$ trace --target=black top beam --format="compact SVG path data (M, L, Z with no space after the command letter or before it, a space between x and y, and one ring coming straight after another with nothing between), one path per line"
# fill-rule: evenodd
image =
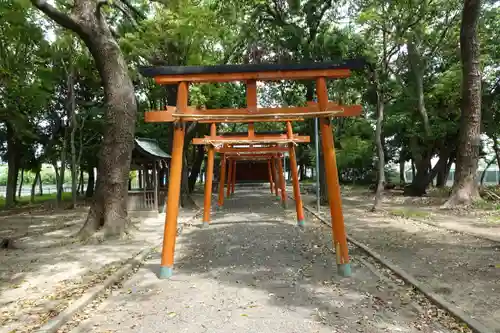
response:
M365 60L361 58L359 59L353 59L336 62L324 62L297 64L258 64L236 65L224 65L202 66L166 66L140 67L139 70L142 75L148 77L153 77L163 75L178 75L201 74L245 73L256 72L289 71L306 71L315 70L338 69L348 69L355 70L362 69L366 64Z

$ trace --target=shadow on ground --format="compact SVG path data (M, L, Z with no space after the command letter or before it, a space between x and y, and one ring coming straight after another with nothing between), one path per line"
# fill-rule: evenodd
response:
M261 190L239 191L226 201L223 210L213 213L213 224L208 228L200 228L199 224L187 227L177 241L174 277L170 280L157 280L160 257L159 252L148 260L144 268L124 285L124 291L112 298L104 310L100 310L95 321L86 324L84 331L100 331L118 326L121 332L137 331L160 332L167 330L179 332L300 332L435 332L435 324L417 327L418 317L414 308L400 297L404 291L392 289L356 260L358 250L350 249L353 259L353 277L347 278L338 277L334 255L330 252L331 237L329 228L311 220L304 231L294 225L295 218L294 203L290 201L286 212L282 209L279 200Z

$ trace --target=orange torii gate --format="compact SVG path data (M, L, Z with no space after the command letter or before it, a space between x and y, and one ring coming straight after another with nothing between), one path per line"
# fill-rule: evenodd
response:
M217 150L222 151L221 168L219 186L218 208L223 207L224 197L224 185L226 182L226 161L230 158L231 154L235 154L239 151L249 154L253 152L270 152L280 150L279 145L288 145L285 148L293 158L290 159L292 167L292 172L294 188L298 188L298 178L294 144L311 142L308 136L293 135L290 124L290 131L285 134L263 134L255 133L253 129L253 124L249 124L249 130L247 135L229 135L229 134L218 136L212 133L204 138L194 138L192 143L196 145L208 145L207 175L205 185L205 192L203 226L207 226L210 221L211 193L213 177L208 175L213 174L213 154L212 150ZM300 198L300 190L294 191L298 196L296 201L298 216L298 226L304 226L304 215L302 209L302 202ZM282 182L279 183L282 188L282 201L284 207L286 204L286 199L284 177ZM235 165L229 162L228 171L228 178L234 177L233 169ZM230 184L234 182L234 179L228 179L227 197L234 190ZM277 164L277 168L283 169L280 158ZM243 145L249 146L245 148L235 148L234 146ZM276 194L278 195L278 181L275 181L276 187ZM211 124L211 129L215 131L215 124ZM245 157L248 158L255 158L255 156ZM274 156L271 160L274 162ZM254 147L258 145L262 147Z
M236 161L268 161L268 171L271 193L274 193L272 185L276 184L276 196L279 196L279 191L281 191L281 199L283 207L286 208L287 199L286 192L286 186L282 161L283 153L288 152L291 148L276 146L257 148L251 147L236 149L224 148L217 150L224 152L224 158L229 161L228 184L227 192L226 196L228 197L234 192L235 184ZM304 226L304 217L302 203L299 190L298 196L294 197L296 204L298 226ZM209 205L205 207L205 213L203 223L208 224L210 220ZM298 188L298 174L292 172L292 176L293 186ZM218 204L222 207L223 201L223 191L220 187L219 192L219 199ZM210 189L205 194L205 202L207 203L211 196ZM289 162L296 165L296 160Z
M268 162L269 175L270 173L270 159L274 158L274 154L288 152L289 148L284 146L276 145L228 145L221 148L215 148L215 151L227 157L228 159L233 161L232 174L232 181L229 183L230 189L227 196L234 194L236 179L236 161L241 160L245 161L252 160L267 160ZM271 178L270 180L271 187L273 182ZM205 219L204 222L208 222Z
M291 147L301 141L291 133L291 122L319 116L324 162L332 224L332 235L339 275L350 276L351 272L347 245L333 138L333 133L330 118L334 116L352 116L361 114L361 107L338 105L328 101L327 79L338 79L350 77L351 70L362 69L365 65L364 60L350 60L336 63L288 64L222 65L215 66L155 67L144 67L139 70L144 76L153 77L158 84L178 84L176 107L169 107L164 111L145 112L145 122L174 122L173 144L167 203L167 207L160 273L160 278L168 278L172 276L177 228L182 165L182 160L186 122L195 121L211 124L210 139L194 139L193 144L209 144L209 162L215 151L214 146L232 143L255 144L285 144ZM256 81L278 81L281 80L316 80L317 103L310 103L305 107L257 108L257 88ZM202 110L188 106L188 87L190 83L217 82L230 82L241 81L246 84L246 93L247 107L239 109L226 109ZM216 135L215 123L235 122L248 123L248 135L239 142ZM254 131L254 122L272 122L270 121L287 122L287 134L271 138L257 136ZM207 173L207 182L213 175L213 161L211 166L207 165L207 171L211 167L211 171Z

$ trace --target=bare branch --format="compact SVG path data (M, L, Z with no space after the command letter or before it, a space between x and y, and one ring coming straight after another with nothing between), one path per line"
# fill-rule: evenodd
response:
M110 4L108 0L99 0L97 1L96 10L96 15L99 17L101 14L101 9L104 5L108 5L109 6Z
M323 7L321 9L316 21L314 25L310 27L310 34L308 40L310 44L314 39L316 37L319 26L327 10L331 8L333 4L332 3L331 1L325 3Z
M450 20L449 15L450 14L447 15L445 23L445 28L444 28L440 37L436 43L431 49L430 54L429 52L429 57L432 57L434 54L442 44L453 22L454 21L459 17L459 13L456 13Z
M32 4L45 14L50 18L63 27L75 32L81 36L85 36L86 34L80 25L68 15L63 13L47 2L47 0L31 0Z
M192 131L196 128L197 122L191 122L188 127L185 133L187 133L184 135L190 135Z
M122 2L123 1L114 1L113 4L113 6L117 8L123 15L127 17L134 26L136 29L137 27L137 23L136 19L127 9Z
M146 16L136 8L127 0L121 0L121 1L125 7L129 9L134 15L135 17L140 19L142 20L146 19Z

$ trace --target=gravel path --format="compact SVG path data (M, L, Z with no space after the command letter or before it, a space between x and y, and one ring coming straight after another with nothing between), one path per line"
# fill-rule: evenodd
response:
M404 297L407 289L384 282L355 257L360 254L353 250L353 277L341 278L337 275L334 255L330 252L331 244L330 231L318 222L309 221L304 232L296 228L293 202L289 203L289 209L284 212L278 201L267 190L237 188L234 198L226 200L224 210L213 214L213 224L208 228L200 229L200 224L186 225L177 243L174 277L170 280L157 280L159 252L147 261L143 267L96 309L94 314L71 332L260 332L364 332L368 333L389 332L453 332L442 328L436 323L423 321L417 307Z
M346 220L346 231L353 237L414 276L420 281L430 286L432 290L487 326L491 328L491 332L500 332L500 267L500 243L480 239L473 236L449 231L405 218L385 216L380 213L372 213L367 210L371 207L372 201L362 201L346 197L344 201L344 213ZM315 196L308 195L305 203L311 203L315 201ZM323 207L322 214L326 216L327 207ZM448 218L457 220L455 224L460 222L457 216Z

